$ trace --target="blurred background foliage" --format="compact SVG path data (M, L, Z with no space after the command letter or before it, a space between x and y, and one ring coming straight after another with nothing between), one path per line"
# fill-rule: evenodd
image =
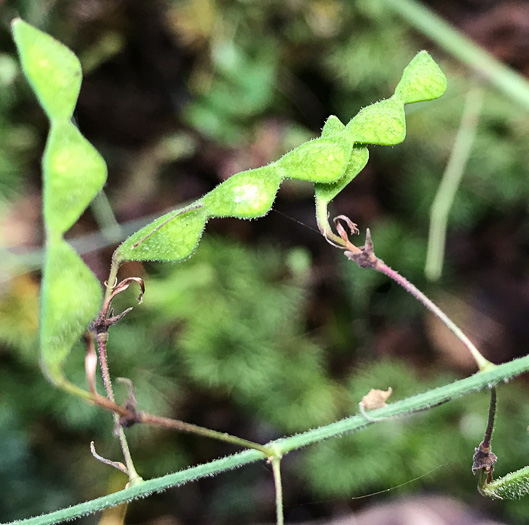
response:
M429 49L449 78L449 90L441 100L407 108L408 136L403 144L393 148L371 147L371 160L362 174L336 199L333 209L372 231L378 255L438 301L462 326L492 362L502 362L527 353L529 298L528 262L528 112L484 84L485 98L472 151L450 215L442 279L430 283L424 275L430 208L454 143L467 93L480 80L388 9L383 0L81 0L8 0L0 3L2 25L0 35L0 386L0 517L9 520L43 512L121 488L126 480L92 458L88 446L91 439L102 456L120 459L110 417L53 389L39 372L37 345L38 289L41 234L39 163L48 125L20 75L8 23L17 14L66 43L80 56L86 73L75 121L109 163L109 181L104 193L69 234L96 274L104 281L116 241L167 209L203 194L235 172L265 164L318 133L329 113L347 121L362 107L391 94L404 66L419 49ZM291 181L282 186L273 213L258 221L217 220L210 223L196 254L182 265L128 264L121 274L143 276L148 287L143 304L110 331L110 370L133 380L141 408L262 442L323 424L356 412L358 403L370 388L393 388L396 400L466 375L474 370L462 347L408 295L380 275L354 267L324 241L314 227L312 187ZM488 407L486 392L401 420L384 422L352 436L329 441L289 456L284 460L286 519L291 522L344 514L405 493L441 492L461 498L475 509L514 523L527 523L529 501L493 503L478 496L470 469L473 450L482 438ZM259 464L132 504L127 519L131 523L250 523L274 519L271 469ZM523 73L529 71L528 10L525 1L424 1L491 52ZM227 445L150 428L128 430L140 474L151 477L233 452ZM501 474L527 464L529 411L524 378L499 389L499 410L494 442ZM84 385L81 345L68 360L68 377ZM359 501L350 498L405 483L424 476L391 492ZM135 302L133 291L116 302L117 311ZM96 524L98 516L80 520Z

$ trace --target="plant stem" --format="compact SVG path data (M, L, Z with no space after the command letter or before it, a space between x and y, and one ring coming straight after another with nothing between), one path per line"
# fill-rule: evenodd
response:
M115 411L113 415L115 427L118 428L118 436L128 473L129 477L129 482L131 486L139 483L143 481L137 472L134 465L124 430L119 421L120 417ZM107 359L106 344L106 339L101 340L98 336L99 356L101 370L106 393L109 400L114 402L114 397ZM112 258L111 267L106 285L104 300L105 303L111 295L117 281L117 277L120 264L116 259Z
M97 320L104 319L101 323L94 327L98 344L99 356L99 361L102 371L103 381L107 397L102 396L97 393L95 386L95 364L96 358L92 333L86 338L87 346L87 356L85 360L85 367L90 389L90 401L101 407L113 412L115 428L119 430L119 436L131 483L137 483L143 480L138 475L134 467L123 428L138 423L149 424L207 437L240 446L257 450L271 456L275 455L274 451L262 445L234 436L174 419L157 416L144 412L138 412L132 381L122 378L117 379L129 384L129 397L125 406L118 405L115 401L112 384L109 376L106 349L106 344L108 337L108 326L104 326L104 320L111 321L116 318L105 318L109 305L105 305ZM123 280L118 287L123 288Z
M453 56L474 70L477 74L490 82L512 100L527 110L529 106L529 84L524 77L508 67L488 53L459 31L450 25L432 11L416 0L385 0L385 4L397 13L413 26Z
M331 243L337 247L346 249L345 254L347 258L353 261L361 267L373 269L382 273L396 282L418 300L444 323L464 345L470 352L477 364L479 371L495 366L482 356L476 347L455 323L432 301L409 281L387 265L379 258L375 254L372 240L370 230L367 228L365 245L360 249L349 241L347 232L342 225L341 220L348 225L351 232L356 231L356 226L350 219L345 216L339 216L334 219L335 226L339 234L339 237L333 234L333 238ZM330 242L327 230L331 228L328 226L320 229L328 242Z
M246 450L233 455L151 480L102 497L37 517L10 522L14 525L51 525L75 518L142 497L193 481L262 460L271 456L256 450ZM451 400L466 394L489 388L496 384L529 371L529 355L507 363L488 368L469 377L406 399L389 404L385 407L371 411L372 416L378 419L408 415ZM379 422L369 422L361 415L356 415L346 419L293 436L268 443L267 448L274 452L273 456L286 453L326 439L340 436L347 433L352 433Z
M109 298L117 282L117 277L120 265L120 262L113 257L111 262L111 266L108 279L105 284L105 293L103 302L106 302Z
M282 487L280 467L281 457L279 456L274 456L271 460L274 478L276 499L276 517L277 525L284 525L283 504Z
M489 412L487 426L483 440L475 450L473 461L472 470L474 474L478 473L478 490L483 496L495 497L493 489L487 487L493 480L493 476L494 466L498 458L492 451L491 446L491 441L494 424L496 405L496 388L492 386L491 392Z
M431 280L436 280L440 278L443 264L448 216L469 158L473 146L484 96L483 88L475 87L468 91L466 98L460 125L451 154L432 205L430 215L430 228L425 269L426 277Z
M143 481L137 472L134 465L126 437L123 429L120 423L120 415L113 411L113 416L115 428L118 429L118 436L129 478L129 482L132 486ZM97 337L99 356L99 360L105 389L108 399L115 404L115 400L108 365L106 349L106 337ZM108 334L101 334L105 336Z
M447 326L469 351L474 359L480 371L496 366L483 357L476 347L457 325L432 301L409 281L387 265L382 260L378 259L374 269L389 277L401 286L423 304L429 310Z
M360 249L350 243L348 244L340 237L335 234L329 224L328 219L329 212L328 211L328 202L320 199L316 198L316 217L317 225L321 233L324 237L331 245L339 247L347 247L347 249L354 253L360 253Z
M225 433L219 432L214 430L177 420L154 415L142 412L139 418L139 422L146 424L150 424L166 428L198 435L218 440L242 447L256 450L264 454L268 457L274 456L273 450L269 447L253 442Z
M484 438L482 443L484 447L490 448L491 444L491 440L494 426L495 415L496 409L496 388L492 387L491 390L491 397L489 409L489 413L487 426Z
M118 432L118 436L129 478L129 482L131 486L141 483L143 480L136 470L132 458L124 430L120 423L120 414L113 412L114 425ZM106 331L96 335L99 353L99 360L105 391L108 399L114 404L115 401L112 384L108 364L106 346L108 339L108 334ZM116 259L112 258L110 273L106 284L106 288L104 298L104 305L108 301L117 282L117 276L120 264ZM102 314L106 319L106 309Z
M108 241L116 242L122 237L122 229L115 216L107 196L103 189L97 195L90 205L90 207L98 225L101 233Z

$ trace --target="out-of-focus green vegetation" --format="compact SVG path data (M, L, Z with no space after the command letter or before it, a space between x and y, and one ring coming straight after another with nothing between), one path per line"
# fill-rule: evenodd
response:
M463 308L462 321L495 363L525 353L527 307L528 183L528 116L509 100L490 90L486 92L475 144L450 216L444 279L431 285L424 278L429 210L454 141L466 94L476 80L472 74L385 9L383 0L269 1L35 2L7 1L2 15L3 27L16 13L70 45L89 67L76 117L79 127L101 151L111 167L107 193L119 222L136 219L200 195L234 172L264 164L316 133L330 113L346 121L360 108L391 93L403 67L419 48L427 48L442 64L450 89L440 101L407 109L408 136L397 148L373 148L367 169L334 203L335 210L372 229L377 254L435 298L444 292L446 310ZM110 364L113 374L133 379L140 407L260 441L302 430L356 412L358 402L369 389L392 386L398 399L466 373L452 354L465 351L446 344L419 304L378 275L343 262L318 234L276 213L256 222L214 221L194 257L179 265L131 265L124 271L144 274L148 286L144 303L110 332ZM36 336L38 275L12 277L13 266L0 270L3 281L0 297L0 516L6 519L26 516L99 495L116 485L116 475L91 457L87 444L94 439L99 454L119 460L110 417L53 389L39 372ZM330 515L339 502L427 475L398 491L443 490L485 510L500 508L522 524L529 512L527 501L491 504L475 493L470 460L485 427L488 396L478 394L408 419L383 423L351 437L320 444L285 461L285 503L306 505L307 513ZM39 191L39 158L47 126L20 76L10 37L5 28L0 35L0 215L2 244L36 249L41 227L29 196ZM264 470L243 470L130 506L130 521L148 521L172 513L183 523L245 523L272 518L271 475ZM141 474L148 478L232 451L224 445L140 427L130 429L132 452ZM501 387L494 449L500 458L497 468L500 474L525 465L529 443L525 430L528 420L523 381ZM313 228L312 193L299 183L284 185L275 208ZM83 350L80 345L68 360L67 375L73 381L84 385ZM86 261L105 280L110 250L89 254ZM97 230L94 217L88 212L72 236ZM187 151L168 152L169 138L179 133Z

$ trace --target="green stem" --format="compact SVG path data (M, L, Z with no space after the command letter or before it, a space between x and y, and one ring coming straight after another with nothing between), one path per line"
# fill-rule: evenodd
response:
M90 205L91 210L103 236L110 241L116 242L122 237L122 229L115 216L107 196L103 189L101 190Z
M473 147L475 136L483 101L483 89L475 88L468 91L460 125L451 154L432 205L430 215L430 228L425 269L425 273L428 279L435 280L440 278L443 264L448 216Z
M17 525L52 525L142 497L193 481L265 459L270 456L256 450L246 450L236 454L141 483L112 494L37 517L11 522ZM529 355L504 364L487 369L464 379L388 405L382 408L370 411L370 415L379 420L391 417L403 416L424 410L469 393L490 388L496 384L529 371ZM301 434L271 442L266 447L274 452L274 456L298 449L323 440L358 431L370 425L379 423L367 421L362 415L356 415L337 422L311 430Z
M253 449L263 453L266 457L270 457L274 455L274 451L269 447L234 436L227 433L224 433L178 420L153 415L146 413L142 413L141 422L145 424L150 424L202 436L221 441L245 448Z
M410 24L453 56L474 70L479 77L483 77L516 103L529 110L529 84L525 78L500 62L460 32L416 0L385 0L385 4L401 16Z
M129 479L130 486L134 486L142 483L143 479L137 472L134 465L126 437L123 428L119 426L119 439ZM119 425L119 416L115 414L114 415L115 424Z
M316 219L318 227L322 235L326 236L333 233L328 223L328 215L327 202L320 199L316 199Z
M360 251L356 246L346 241L334 233L328 221L329 212L328 211L328 202L320 199L316 198L316 218L318 229L327 241L332 245L337 247L346 248L353 253L359 253Z
M277 525L284 525L283 503L282 488L281 476L280 467L281 457L277 456L273 456L271 460L274 478L276 499L276 517Z
M105 293L103 302L106 302L110 296L117 282L117 278L118 272L120 266L120 262L113 257L112 259L111 266L108 279L105 284Z

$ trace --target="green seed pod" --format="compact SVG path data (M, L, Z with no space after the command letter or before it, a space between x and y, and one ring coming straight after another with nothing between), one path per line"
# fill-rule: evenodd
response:
M43 209L45 223L47 230L56 234L63 234L75 223L103 186L107 176L107 169L105 161L93 146L84 138L76 127L69 121L53 120L43 157L44 189Z
M529 494L529 466L528 466L514 472L510 473L503 477L495 480L490 483L485 483L477 487L482 495L495 499L518 499Z
M62 371L62 364L74 344L97 314L100 307L102 296L101 286L98 280L72 248L62 238L48 243L44 269L45 278L42 283L39 329L42 368L51 381L59 385L65 382Z
M401 99L406 104L436 99L443 95L446 90L447 84L446 77L436 63L426 51L421 51L412 60L404 70L400 81L395 90L395 95Z
M365 147L359 146L355 146L351 152L351 156L344 175L340 180L334 183L326 184L315 184L315 188L316 200L324 201L327 203L333 199L357 176L367 163L369 156L369 150Z
M208 217L207 211L200 200L193 205L181 210L172 211L160 217L125 240L115 252L115 257L118 262L127 261L145 261L149 260L170 261L178 261L189 257L193 252L200 239Z
M403 101L396 97L390 98L369 106L363 109L347 124L345 133L349 135L355 143L387 145L398 144L404 140L406 133L406 127Z
M257 169L237 173L218 186L204 197L204 204L210 217L234 217L246 219L261 217L270 210L282 179L280 172L274 163Z
M331 183L341 178L345 172L352 148L352 140L343 133L333 137L315 139L301 145L285 155L273 164L281 169L283 177L313 182Z
M321 136L323 138L332 137L330 136L336 135L340 133L345 130L345 126L339 119L339 118L331 114L327 119L322 129Z
M15 19L12 24L12 30L25 76L32 87L42 107L50 119L71 119L75 107L80 89L82 78L80 62L72 51L52 37L19 19Z

